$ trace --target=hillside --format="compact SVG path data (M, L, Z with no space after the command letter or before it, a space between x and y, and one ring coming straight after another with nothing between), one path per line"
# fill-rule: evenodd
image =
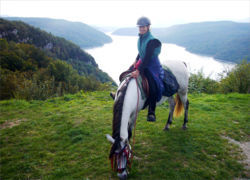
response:
M31 26L19 21L8 21L0 18L0 38L4 38L8 41L13 41L16 43L24 43L33 45L40 49L44 51L48 57L55 59L60 59L65 61L73 66L77 71L80 75L89 76L94 76L98 80L102 82L113 81L108 75L100 70L93 57L84 51L78 46L62 38L54 36L51 34L37 28Z
M0 39L0 100L5 99L12 99L43 100L53 97L61 96L67 93L76 93L80 91L92 91L109 88L111 83L102 83L92 75L79 75L77 71L68 63L59 59L53 59L47 56L45 52L33 45L22 43L15 43L12 41L8 42L4 39Z
M227 21L219 21L217 22L206 22L185 24L181 25L177 25L167 28L152 28L153 34L160 39L163 43L172 43L181 46L185 47L188 51L199 54L208 55L214 57L214 58L238 63L241 60L245 58L250 58L250 23L239 23ZM137 35L138 31L136 28L124 28L116 31L112 34L121 35Z
M40 18L34 18L12 17L6 17L5 19L11 20L22 21L33 26L34 26L51 33L54 35L65 38L66 39L71 41L76 44L82 48L90 48L104 45L105 43L109 43L113 40L108 36L100 31L86 24L79 22L73 22L60 19Z
M49 99L45 101L38 101L10 100L0 101L0 156L0 179L118 179L116 173L112 172L108 156L111 145L105 138L105 134L112 134L112 108L113 104L108 91L98 91L96 92L80 93L73 95L66 95L62 97ZM188 130L182 131L183 117L174 119L170 131L162 131L167 119L169 110L166 103L156 108L157 122L151 123L146 121L146 110L140 112L137 120L135 142L133 149L134 155L132 167L128 178L132 180L143 179L195 179L199 180L206 179L221 179L232 180L236 178L250 179L249 171L244 170L244 165L242 161L246 158L239 146L231 143L222 137L230 138L242 143L249 141L249 114L250 98L249 94L239 94L235 93L226 95L218 94L211 95L201 94L189 94L190 104Z

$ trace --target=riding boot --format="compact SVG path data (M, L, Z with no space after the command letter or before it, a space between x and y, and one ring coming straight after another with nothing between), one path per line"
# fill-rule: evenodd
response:
M156 121L155 112L156 105L156 101L152 100L151 99L149 103L148 112L147 121L154 122Z

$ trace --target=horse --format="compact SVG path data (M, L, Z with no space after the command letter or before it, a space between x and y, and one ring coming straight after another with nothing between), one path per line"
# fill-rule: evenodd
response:
M127 167L131 162L132 153L131 151L131 147L129 143L132 135L132 131L134 127L138 112L143 109L146 99L142 97L140 88L138 88L137 80L130 77L126 77L119 85L115 95L113 110L113 131L111 137L108 133L106 136L107 140L111 142L112 144L109 157L111 161L112 168L116 170L120 179L127 179L128 173ZM169 130L171 123L172 125L173 115L177 117L181 115L184 108L184 121L182 129L187 129L189 100L187 96L188 90L189 73L187 67L185 63L180 61L167 61L165 65L172 72L176 79L179 85L176 95L175 100L173 96L170 97L162 96L161 100L156 104L159 105L168 99L169 105L169 113L167 122L163 130Z

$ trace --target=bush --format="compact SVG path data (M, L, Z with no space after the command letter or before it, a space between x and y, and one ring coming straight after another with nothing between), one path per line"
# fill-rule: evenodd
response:
M250 63L247 62L247 60L243 60L240 64L236 65L230 72L228 72L226 77L222 77L220 81L220 92L225 93L235 92L244 93L250 93Z
M196 74L191 73L190 77L189 78L189 92L192 93L209 93L207 94L217 93L218 91L218 87L219 85L217 81L213 80L208 77L205 77L205 76L202 71L200 71Z
M16 78L15 72L13 72L9 70L0 68L0 99L9 99L14 97L14 93L17 88L17 76Z

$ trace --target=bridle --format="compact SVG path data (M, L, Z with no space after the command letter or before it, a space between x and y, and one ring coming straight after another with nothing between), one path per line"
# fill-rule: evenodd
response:
M115 171L121 173L125 170L126 170L127 165L131 168L132 163L131 159L132 161L132 150L129 144L127 142L124 147L118 152L115 152L111 158L110 157L111 163L111 168Z

